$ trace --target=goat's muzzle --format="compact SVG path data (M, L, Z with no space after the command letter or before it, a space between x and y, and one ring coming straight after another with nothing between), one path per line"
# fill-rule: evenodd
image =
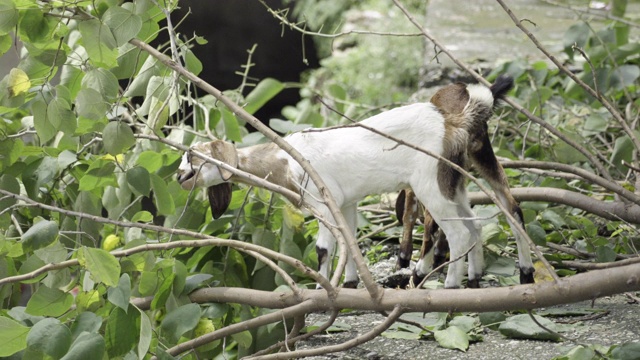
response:
M181 173L179 173L177 180L180 185L181 183L181 185L186 181L194 177L195 175L195 171L191 170L192 171Z

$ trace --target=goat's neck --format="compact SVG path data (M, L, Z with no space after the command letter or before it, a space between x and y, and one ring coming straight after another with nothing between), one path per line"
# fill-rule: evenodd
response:
M288 162L286 159L276 157L280 147L272 143L267 144L262 144L238 149L238 169L252 174L259 178L264 179L293 191L297 191L296 187L292 183L289 175ZM242 180L250 185L258 185L249 182Z

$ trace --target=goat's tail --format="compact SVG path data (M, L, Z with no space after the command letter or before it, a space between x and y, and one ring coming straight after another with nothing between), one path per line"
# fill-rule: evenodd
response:
M469 100L463 111L465 118L472 119L472 122L487 122L490 118L497 103L505 98L506 94L513 88L513 78L505 75L500 75L496 80L489 88L479 84L467 85L467 91L469 96Z
M510 91L514 87L514 82L513 78L507 75L500 75L493 84L489 88L492 94L494 101L494 108L499 100L504 100L506 93Z

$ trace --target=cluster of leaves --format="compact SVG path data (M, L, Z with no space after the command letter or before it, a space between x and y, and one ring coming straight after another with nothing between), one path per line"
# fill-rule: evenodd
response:
M282 283L273 270L234 250L211 248L136 253L119 260L109 251L182 239L167 232L144 230L144 225L159 225L250 241L299 258L310 258L312 229L303 232L303 216L284 201L261 190L244 188L235 191L229 214L213 222L204 194L192 195L180 187L174 176L181 154L165 144L140 138L145 135L164 136L186 146L199 139L195 131L248 144L262 140L259 136L249 135L242 122L210 96L193 99L190 84L176 78L168 68L129 41L135 38L153 42L169 9L159 8L154 0L138 0L121 4L117 1L35 2L28 0L1 0L0 5L0 50L6 54L17 39L24 45L18 65L3 78L0 93L0 174L0 189L61 210L29 206L5 195L0 196L0 278L27 274L48 264L77 259L78 264L43 274L21 282L1 285L0 339L5 344L0 351L2 357L97 358L166 356L163 349L242 319L254 317L264 311L241 305L191 304L186 294L203 285L223 285L273 290ZM282 323L252 333L246 331L200 348L200 356L211 357L220 354L230 357L273 342L283 335ZM230 91L252 114L285 87L280 81L264 79L245 97ZM191 41L177 44L179 60L196 75L203 67L190 51ZM147 312L130 304L130 298L155 296ZM194 105L192 126L184 126L185 105Z

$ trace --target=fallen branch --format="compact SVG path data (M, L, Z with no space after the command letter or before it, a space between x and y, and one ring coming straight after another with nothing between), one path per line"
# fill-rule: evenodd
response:
M370 298L365 289L341 289L334 300L329 299L324 291L303 289L299 292L304 302L311 301L308 311L325 311L333 309L347 309L377 311L390 311L399 305L407 312L476 312L509 311L538 308L578 302L631 291L640 291L640 261L635 259L635 263L591 271L560 279L559 283L545 282L528 285L519 285L507 287L496 287L477 289L439 289L435 290L415 289L407 290L383 289L383 297L379 303ZM299 303L293 293L272 292L240 288L228 288L220 287L199 289L190 294L191 301L197 303L217 302L222 303L236 303L267 308L279 309L293 306ZM152 299L147 299L134 302L142 309L148 309ZM613 265L621 262L608 263Z

